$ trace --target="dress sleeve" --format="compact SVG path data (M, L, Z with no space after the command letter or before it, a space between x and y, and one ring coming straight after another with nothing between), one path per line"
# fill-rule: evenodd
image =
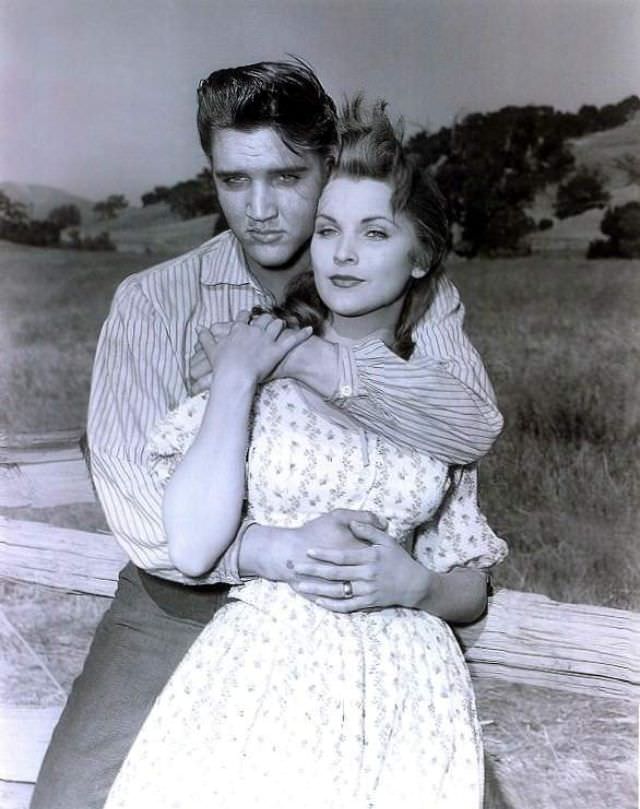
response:
M464 309L456 288L450 280L443 276L438 280L434 299L428 312L414 330L415 351L409 360L401 359L378 339L370 339L350 348L340 346L340 378L334 402L364 427L396 442L419 449L448 464L467 464L475 462L487 452L502 429L503 420L496 404L495 395L482 361L463 330Z
M202 393L186 400L176 408L164 415L152 428L148 443L147 465L151 476L163 489L173 474L178 464L193 442L199 430L207 400L207 393Z
M501 562L508 553L507 543L493 532L479 508L477 497L477 469L473 466L455 468L452 473L452 483L438 513L434 519L416 531L414 557L426 567L439 572L447 572L456 567L490 568Z

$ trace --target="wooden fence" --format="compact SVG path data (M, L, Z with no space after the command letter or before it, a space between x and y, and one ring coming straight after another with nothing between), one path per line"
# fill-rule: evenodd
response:
M559 603L537 594L500 590L491 599L486 618L458 632L473 679L489 678L636 701L640 695L640 668L639 661L640 615L616 609ZM119 573L126 556L110 535L59 528L42 521L29 521L0 516L0 577L10 581L28 582L70 593L112 597ZM0 505L6 513L21 507L36 509L95 502L78 432L67 431L44 435L0 436ZM53 728L61 710L62 694L58 705L28 707L12 704L0 705L0 805L4 807L25 806ZM8 673L24 678L46 675L40 662L27 652L20 659L20 671ZM10 623L0 620L0 636L6 649L17 642Z

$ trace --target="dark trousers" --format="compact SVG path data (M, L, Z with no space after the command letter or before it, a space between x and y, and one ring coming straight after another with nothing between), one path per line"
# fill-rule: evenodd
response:
M98 627L82 672L75 681L43 762L31 803L31 809L100 809L131 745L154 701L185 654L204 626L227 600L229 589L226 585L191 587L165 581L149 575L129 564L121 571L117 593Z

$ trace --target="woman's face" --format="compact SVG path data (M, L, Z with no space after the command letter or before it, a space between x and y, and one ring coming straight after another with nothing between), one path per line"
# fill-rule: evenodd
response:
M329 180L319 200L314 233L311 244L311 256L315 282L319 295L336 318L354 318L366 316L371 329L395 326L411 276L422 277L425 273L409 259L418 244L413 226L404 214L394 214L391 205L392 189L386 182L372 179L357 179L338 176Z

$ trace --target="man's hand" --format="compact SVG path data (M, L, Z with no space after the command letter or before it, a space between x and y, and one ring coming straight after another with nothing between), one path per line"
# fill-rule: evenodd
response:
M295 567L309 561L308 551L344 553L358 551L365 548L365 543L354 535L351 526L355 520L360 525L373 527L379 524L376 517L369 512L345 509L338 509L318 517L297 528L268 527L255 524L249 527L245 533L241 544L239 566L242 575L257 576L275 581L281 581L293 584L296 579Z
M344 613L391 606L418 607L429 591L433 574L418 562L381 528L369 523L352 520L350 526L353 535L368 543L355 548L313 547L307 552L309 559L303 562L296 562L294 566L295 577L290 586L298 593L331 611Z
M190 360L191 395L196 395L210 388L211 384L212 364L200 341L196 345L196 349ZM233 326L233 321L214 323L208 330L214 341L216 342L228 336ZM210 352L215 349L213 345Z

